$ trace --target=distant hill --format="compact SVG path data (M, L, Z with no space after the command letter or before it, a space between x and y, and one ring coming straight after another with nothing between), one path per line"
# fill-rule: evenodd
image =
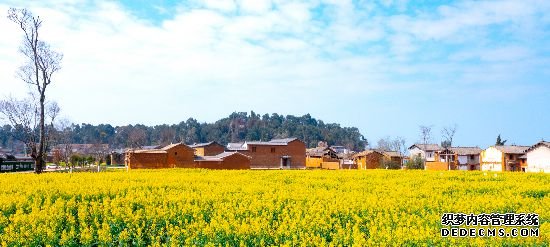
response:
M140 124L114 127L109 124L92 125L83 123L70 126L63 131L58 131L55 143L62 142L64 138L72 143L96 143L109 144L113 147L118 148L168 144L182 141L188 144L216 141L224 145L230 142L238 142L254 140L269 140L275 138L297 137L305 142L308 147L315 147L319 141L327 141L329 145L341 145L354 150L363 150L367 141L356 127L343 127L335 123L325 123L312 117L308 114L300 117L289 115L285 116L274 113L261 115L251 112L235 112L230 115L213 123L200 123L196 120L191 118L178 124L168 125L145 126ZM14 141L14 137L18 135L8 126L4 126L0 131L0 146L9 147Z

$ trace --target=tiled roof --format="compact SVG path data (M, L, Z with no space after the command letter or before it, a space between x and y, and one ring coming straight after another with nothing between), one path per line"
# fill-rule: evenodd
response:
M541 146L545 146L549 148L550 148L550 142L542 141L541 141L536 144L528 148L525 152L528 152L536 148L537 147Z
M247 150L247 148L243 147L244 143L228 143L226 147L229 150L235 150L233 151L240 150Z
M320 157L330 152L336 153L335 152L335 151L328 147L318 147L314 148L311 148L306 150L306 155L307 155L315 157Z
M390 157L401 157L403 156L398 153L400 152L395 151L383 151L384 154Z
M175 144L171 144L164 147L159 150L168 150L180 145L184 146L185 147L189 148L188 146L182 143L173 143Z
M205 143L199 143L191 145L189 145L189 147L194 148L203 147L208 146L215 143L217 144L217 142L213 141Z
M439 151L443 149L440 145L436 144L415 144L408 148L411 149L415 146L424 151Z
M460 155L477 155L481 153L482 149L478 147L451 147L450 150L454 153Z
M520 154L524 153L528 148L529 150L529 146L521 146L511 145L508 145L504 146L494 146L496 149L504 153L511 154Z
M353 155L353 158L358 157L365 156L375 152L380 154L382 155L384 154L380 151L376 150L366 150L362 151Z
M247 156L237 152L224 152L214 156L197 156L196 155L195 160L206 161L222 161L227 157L234 155L241 155L246 157L250 159L251 158Z

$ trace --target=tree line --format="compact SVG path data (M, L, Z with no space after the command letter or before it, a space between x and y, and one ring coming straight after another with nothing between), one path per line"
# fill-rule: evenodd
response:
M308 114L299 117L291 115L281 115L276 113L260 115L253 112L235 112L226 117L212 123L201 123L193 118L171 125L165 124L153 126L147 126L142 124L121 126L113 126L109 124L101 124L97 125L85 124L59 123L51 130L52 134L50 148L55 145L64 143L85 144L108 144L113 148L138 148L151 145L166 145L171 143L182 142L190 144L215 141L224 145L231 142L255 141L259 140L266 141L277 138L296 137L305 142L307 147L315 147L321 141L326 141L330 145L341 145L356 151L363 150L368 143L364 136L360 133L359 129L354 127L343 127L335 123L325 123L312 117ZM0 146L12 148L17 144L18 137L22 135L19 129L5 124L0 130Z

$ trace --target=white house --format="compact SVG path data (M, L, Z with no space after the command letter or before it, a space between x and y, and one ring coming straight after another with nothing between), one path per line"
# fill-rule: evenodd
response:
M526 156L527 160L526 159L527 166L525 172L541 172L550 173L550 142L542 141L530 147L526 152Z
M442 147L437 144L415 144L408 148L410 154L411 160L415 157L419 156L429 162L432 161L436 161L436 152L441 151Z

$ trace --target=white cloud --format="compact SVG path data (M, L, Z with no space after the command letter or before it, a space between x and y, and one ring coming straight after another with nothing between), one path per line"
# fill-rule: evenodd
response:
M272 9L272 1L270 0L237 0L240 10L245 14L264 14Z
M228 12L236 10L236 5L234 1L232 0L204 0L205 6L212 9L221 11Z
M99 122L112 121L116 124L135 122L155 123L176 122L191 116L210 121L235 110L254 110L260 112L281 112L298 114L316 110L311 108L311 103L315 102L315 107L331 109L345 98L361 98L387 91L411 90L424 86L414 74L434 78L438 83L450 75L464 73L463 79L473 81L485 76L499 78L509 66L493 66L489 75L459 63L475 58L488 64L520 60L523 65L537 54L536 48L527 48L521 44L502 45L494 49L487 49L484 44L455 52L448 61L427 58L431 49L425 42L430 41L446 44L475 29L481 29L492 24L521 23L530 18L532 7L508 3L500 7L487 3L456 4L439 8L436 14L403 15L383 16L369 10L356 10L353 1L323 1L328 4L326 20L315 20L312 11L319 2L273 1L210 1L198 6L179 8L173 18L163 20L158 26L140 19L116 2L102 2L97 4L69 3L61 7L43 2L34 4L32 10L44 19L44 38L65 55L62 68L50 90L50 97L57 99L67 115L81 122ZM0 18L0 26L3 32L0 42L0 87L5 91L24 91L26 87L13 76L21 58L17 53L20 34L16 27L4 18ZM526 66L519 66L518 76L524 74L530 69ZM8 7L0 5L0 12L5 13ZM392 1L392 6L406 1ZM207 105L196 102L213 101ZM469 39L463 39L464 43L471 44ZM335 89L339 97L332 97ZM536 21L531 28L539 27ZM537 69L544 65L534 64Z

